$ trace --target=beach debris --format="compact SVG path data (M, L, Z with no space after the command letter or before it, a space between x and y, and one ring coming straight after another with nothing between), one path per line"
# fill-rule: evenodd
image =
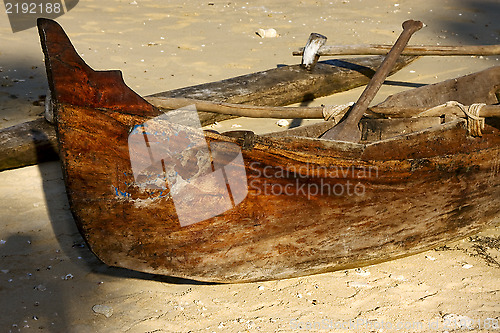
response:
M435 257L428 255L426 255L425 258L431 261L435 261L437 259Z
M63 280L69 280L74 278L74 276L70 273L66 275L61 277Z
M41 284L40 284L36 286L35 285L34 289L40 291L46 291L47 289L45 285Z
M3 245L7 242L5 240L1 239L0 240L0 245Z
M234 124L230 127L233 128L240 128L243 126L239 124Z
M92 309L95 313L104 315L107 318L111 317L113 313L113 308L110 306L98 304L97 304L93 306Z
M0 270L0 271L5 274L9 273L10 270L6 269L4 269Z
M362 276L369 276L371 273L368 271L364 270L360 268L356 268L355 271L357 275Z
M371 286L368 283L356 281L350 281L349 283L348 281L348 286L354 288L368 288Z
M467 269L469 269L473 267L473 265L469 264L464 264L463 263L462 268Z
M402 275L394 275L393 277L392 273L390 276L389 274L389 277L395 280L400 281L404 281L407 279Z
M281 119L277 121L276 124L281 127L286 127L290 125L290 122L288 120L284 119Z
M272 28L267 29L263 29L261 28L256 31L256 34L262 38L275 38L279 36L276 30Z

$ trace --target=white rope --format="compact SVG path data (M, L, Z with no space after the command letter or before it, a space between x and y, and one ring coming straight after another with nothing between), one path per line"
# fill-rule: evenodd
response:
M483 117L479 117L480 111L485 104L483 103L476 103L471 105L467 107L457 102L458 107L464 112L467 117L467 131L469 135L476 137L482 137L482 130L484 130L485 124L485 120Z
M322 109L323 116L326 121L330 121L331 120L335 122L337 124L344 115L350 108L354 103L355 102L350 102L350 103L339 105L323 105L323 111Z
M436 106L418 114L417 116L426 116L439 115L442 109L445 109L451 107L457 107L465 114L467 121L467 134L471 136L478 137L482 137L482 130L484 130L485 122L484 118L479 116L481 110L486 104L482 103L478 103L466 106L456 101L449 101L444 104Z

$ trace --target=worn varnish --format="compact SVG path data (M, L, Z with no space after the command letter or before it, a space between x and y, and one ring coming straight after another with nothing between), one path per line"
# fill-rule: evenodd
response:
M189 197L191 189L188 185L171 188L144 188L134 176L128 139L141 125L162 114L124 85L119 72L95 72L78 61L67 63L58 41L47 38L55 23L42 19L39 24L51 88L56 106L56 123L65 181L71 208L79 229L92 251L106 264L151 273L213 282L238 282L286 278L371 264L420 252L463 237L494 223L500 214L500 125L497 119L488 119L482 137L468 137L464 118L441 123L419 131L372 142L350 143L299 136L314 133L313 129L292 135L258 136L248 131L230 134L204 133L207 144L225 143L239 146L244 162L248 194L238 205L213 217L182 227L172 198L181 192ZM202 168L202 160L191 160L190 169L176 169L184 162L165 159L164 172L175 169L184 180ZM229 154L219 156L224 166L234 166L236 160ZM203 147L193 146L182 158L196 157ZM187 139L195 137L197 129L186 128L183 133ZM221 188L212 188L214 201L222 197ZM137 159L148 161L147 151ZM488 84L498 90L499 81ZM162 129L170 134L168 124Z

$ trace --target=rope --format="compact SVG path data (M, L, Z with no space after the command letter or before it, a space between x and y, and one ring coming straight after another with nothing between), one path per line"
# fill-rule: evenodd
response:
M427 116L438 115L444 109L451 107L457 107L465 114L467 121L467 134L471 136L478 137L482 137L482 130L484 130L485 123L485 119L479 116L481 110L486 104L482 103L478 103L466 106L456 101L449 101L444 104L431 108L417 115L418 117L423 116Z
M332 120L337 124L344 115L350 108L354 103L355 102L350 102L350 103L339 105L322 105L323 109L322 108L323 118L327 121Z
M467 118L467 131L469 135L476 137L482 137L482 130L484 130L485 124L485 118L479 117L480 111L485 104L483 103L476 103L471 105L467 107L457 102L457 106L463 111Z

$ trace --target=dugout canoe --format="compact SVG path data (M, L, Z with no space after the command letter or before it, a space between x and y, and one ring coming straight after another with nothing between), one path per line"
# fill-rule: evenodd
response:
M443 111L442 115L412 118L414 111L437 106L451 99L467 105L474 103L496 104L500 83L500 68L496 67L476 74L415 89L390 98L378 108L371 108L373 117L364 119L364 141L360 143L332 141L316 138L332 124L326 122L280 133L259 136L247 131L224 133L202 132L199 123L180 124L175 121L176 111L162 112L148 103L125 85L118 72L95 72L81 62L63 63L64 51L45 38L53 23L41 20L40 27L48 75L55 105L55 117L63 172L71 209L77 225L89 248L107 265L145 272L211 282L242 282L286 278L368 265L420 252L465 237L497 222L500 215L500 124L498 117L486 117L480 132L472 136L467 125L470 120ZM407 118L387 118L383 111L394 112L395 108L412 110ZM72 75L61 75L68 67L73 71ZM197 113L188 107L183 111L192 115Z
M329 60L319 62L312 71L307 70L298 65L282 66L268 70L249 74L227 79L153 94L148 97L188 98L227 103L277 106L293 104L344 91L367 84L374 72L381 64L383 56ZM0 159L0 171L57 159L57 146L55 129L43 119L39 119L0 130L0 148L2 152ZM40 24L40 33L44 35L43 42L56 43L65 51L58 55L59 59L70 66L82 67L84 63L77 55L67 36L61 27L54 21L41 19ZM216 114L208 112L200 112L199 116L203 125L230 118L226 115ZM408 56L400 58L393 71L395 73L415 60L417 57ZM73 76L73 69L64 75Z

